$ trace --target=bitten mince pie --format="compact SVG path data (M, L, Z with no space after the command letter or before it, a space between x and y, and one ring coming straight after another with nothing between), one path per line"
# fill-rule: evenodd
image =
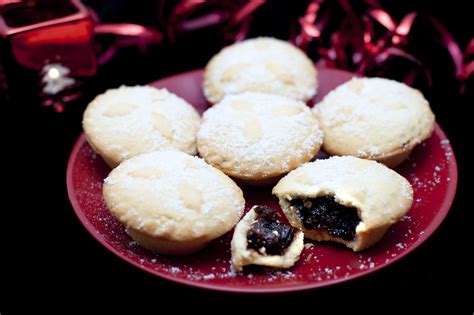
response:
M396 172L377 162L348 156L331 158L307 163L283 177L273 189L273 194L278 196L280 204L291 225L302 230L307 238L319 241L334 241L345 245L355 251L359 251L368 248L380 240L388 228L408 212L411 207L413 198L413 189L407 180Z
M88 105L83 118L83 127L87 140L91 146L106 162L111 168L115 167L124 160L143 153L159 150L177 150L192 154L196 154L196 136L200 123L200 117L196 110L186 101L164 89L158 89L148 86L139 86L129 87L123 86L116 89L111 89L98 96Z
M317 71L312 61L301 50L287 42L278 39L262 37L248 40L226 47L211 59L205 69L203 87L204 93L209 102L217 104L225 95L246 92L260 92L280 95L308 102L316 93L317 83Z
M202 159L177 151L156 151L137 156L123 162L109 174L104 183L103 194L107 207L113 216L126 226L131 237L144 248L164 254L179 255L189 254L198 251L210 242L231 230L239 220L243 212L245 202L240 188L228 177L220 171L205 163Z
M242 271L244 266L249 265L257 265L281 268L289 268L298 260L304 246L304 236L301 231L279 221L280 215L277 211L265 206L254 206L237 225L235 228L231 244L232 262L236 270Z
M315 105L314 111L319 121L325 137L323 150L331 155L350 155L378 161L390 167L394 167L402 163L411 152L415 146L429 138L434 128L435 119L428 102L419 91L399 82L381 78L355 78L341 85L331 92L319 103Z
M318 152L323 140L323 136L316 119L309 108L302 102L282 96L260 93L247 92L242 94L226 96L220 103L209 109L203 115L202 124L197 136L197 144L199 153L207 162L243 183L258 185L276 182L282 175L304 163L312 159Z

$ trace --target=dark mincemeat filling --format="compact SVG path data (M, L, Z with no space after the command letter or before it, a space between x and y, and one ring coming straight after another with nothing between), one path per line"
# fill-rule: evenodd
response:
M291 206L295 207L298 214L302 221L304 227L308 229L317 230L326 230L329 235L348 241L354 240L356 231L355 230L360 221L356 208L351 207L347 207L338 203L333 196L324 196L315 198L302 200L300 199L294 199L290 201Z
M292 242L294 234L294 228L284 224L279 221L280 215L277 211L265 206L257 206L254 210L257 215L256 221L252 224L250 229L247 234L248 248L254 249L263 254L274 255L281 255Z

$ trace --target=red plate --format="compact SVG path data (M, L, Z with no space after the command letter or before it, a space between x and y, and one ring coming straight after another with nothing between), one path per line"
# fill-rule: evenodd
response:
M86 141L84 135L80 136L70 156L67 173L67 185L69 198L78 217L87 230L103 245L119 257L143 270L166 279L193 286L224 291L251 292L273 292L290 291L321 287L345 281L368 274L386 266L402 258L421 244L433 233L448 213L455 194L457 181L457 166L449 141L437 124L432 138L416 148L410 158L397 170L410 181L414 188L414 204L408 215L389 229L383 239L373 248L359 253L355 253L339 245L328 243L316 243L312 247L304 249L300 259L293 268L285 271L266 269L249 273L237 273L232 270L230 262L230 233L213 242L203 250L191 256L177 258L158 255L141 248L127 235L123 226L110 215L105 206L102 197L102 182L110 170L100 157L96 155ZM198 70L174 76L151 84L156 87L165 87L190 102L201 112L208 106L201 91L202 71ZM320 85L316 102L332 89L351 78L353 74L336 70L320 69L319 74ZM248 210L254 204L264 204L279 210L277 199L271 195L271 188L243 187Z

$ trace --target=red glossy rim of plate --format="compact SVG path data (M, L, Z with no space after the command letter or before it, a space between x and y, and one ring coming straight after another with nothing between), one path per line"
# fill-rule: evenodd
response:
M82 211L77 200L73 190L73 166L80 150L86 141L84 133L82 133L77 140L70 155L67 167L66 181L69 200L76 214L80 221L93 237L106 248L123 260L149 273L174 282L200 288L229 292L250 293L272 293L298 291L324 287L348 281L369 274L396 262L407 255L412 252L428 239L440 225L446 217L453 202L456 192L458 177L458 172L456 159L453 151L449 164L448 169L450 180L447 187L447 191L439 210L425 230L423 234L407 249L386 263L377 266L343 278L333 279L329 282L315 282L292 287L256 288L248 288L228 287L223 285L208 283L196 282L186 279L174 277L165 272L155 270L145 269L136 261L123 255L105 240L97 231ZM160 81L176 79L177 77L186 76L194 72L200 72L203 70L195 70L166 78ZM447 139L445 134L438 124L436 124L434 131L441 139ZM340 70L334 71L346 72Z

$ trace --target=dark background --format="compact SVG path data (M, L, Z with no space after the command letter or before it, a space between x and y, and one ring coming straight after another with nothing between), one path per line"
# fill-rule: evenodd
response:
M3 144L1 225L2 239L0 290L0 314L15 313L26 307L54 309L66 302L72 309L76 305L88 308L96 301L104 302L108 305L154 307L171 299L181 299L179 305L212 307L216 302L247 307L253 302L262 307L278 306L283 302L304 306L315 312L321 307L368 307L374 300L389 307L415 302L421 303L426 307L449 303L453 308L464 307L472 314L473 308L472 294L473 272L472 246L473 221L470 188L471 159L467 152L468 145L472 143L471 118L467 109L473 105L472 88L463 96L451 92L451 87L446 87L445 93L442 84L431 100L438 121L451 140L459 166L459 179L457 196L449 215L432 237L413 253L401 261L368 276L331 287L296 293L272 295L241 295L213 292L177 285L150 275L120 260L93 239L76 218L67 198L65 178L67 160L75 140L81 131L81 108L57 115L29 104L18 104L2 109ZM171 74L202 67L218 49L218 44L212 42L191 40L169 51L152 47L144 57L134 48L122 50L110 64L101 69L94 89L100 90L121 84L143 84ZM474 34L469 1L382 1L384 7L397 18L413 10L431 12L443 22L463 48ZM250 35L265 35L288 38L290 23L304 12L307 1L269 1L255 15ZM84 1L94 7L104 22L134 22L158 27L155 20L156 7L153 1L91 1ZM442 78L444 66L440 56L432 55L431 67L439 67Z

